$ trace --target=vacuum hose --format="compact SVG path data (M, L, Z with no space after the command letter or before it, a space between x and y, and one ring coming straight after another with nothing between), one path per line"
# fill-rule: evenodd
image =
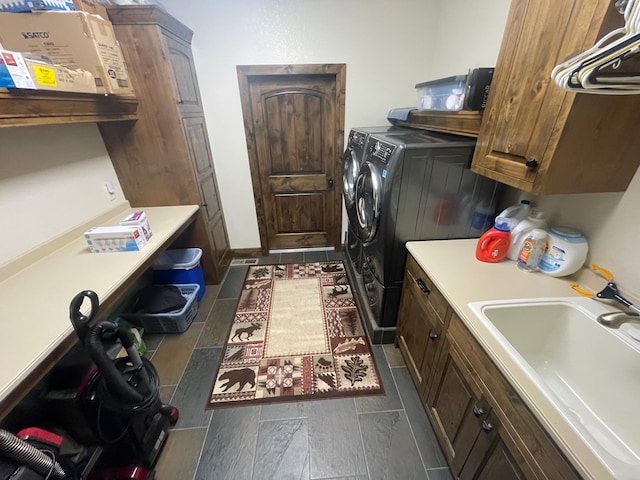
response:
M0 429L0 452L8 457L25 465L39 473L47 478L52 478L61 480L67 478L65 473L59 464L51 457L5 430Z
M145 397L127 382L105 351L102 341L103 335L117 333L120 337L121 341L126 348L132 342L127 332L119 328L116 324L103 320L90 329L86 339L86 347L93 361L94 361L105 378L109 390L113 391L120 400L130 404L137 404L142 402Z

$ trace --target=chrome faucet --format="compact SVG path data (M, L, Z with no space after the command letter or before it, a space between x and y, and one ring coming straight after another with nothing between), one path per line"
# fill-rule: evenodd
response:
M634 312L609 312L598 316L597 320L602 324L608 327L616 329L620 327L624 323L631 321L640 321L640 309L635 305L621 295L618 290L617 285L612 281L610 281L603 290L596 294L597 297L603 299L613 299L624 305Z
M640 316L638 313L624 312L610 312L599 315L596 320L602 324L607 327L616 329L620 327L623 323L630 321L640 321Z

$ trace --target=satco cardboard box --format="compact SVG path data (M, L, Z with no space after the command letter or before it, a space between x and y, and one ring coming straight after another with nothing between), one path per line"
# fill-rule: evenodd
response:
M49 90L82 93L96 93L95 81L92 74L85 70L71 70L65 67L53 64L47 57L34 57L30 54L0 50L0 87L5 88L32 89Z
M134 95L129 79L122 54L109 21L83 11L68 12L0 13L0 43L6 49L23 52L28 52L49 57L54 63L74 70L83 69L92 73L95 79L97 93L104 93L124 95Z
M74 1L56 0L0 0L0 11L5 12L26 12L42 10L59 10L66 11L75 10Z
M86 70L72 70L63 66L53 64L46 57L38 58L30 58L26 53L24 59L36 89L72 92L79 93L97 93L94 76Z

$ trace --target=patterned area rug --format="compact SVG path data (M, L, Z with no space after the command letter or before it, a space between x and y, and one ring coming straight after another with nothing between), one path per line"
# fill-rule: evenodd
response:
M329 398L341 396L384 394L379 374L354 301L343 263L338 261L313 263L251 266L248 270L218 370L214 379L208 406L238 405L244 401L263 402Z

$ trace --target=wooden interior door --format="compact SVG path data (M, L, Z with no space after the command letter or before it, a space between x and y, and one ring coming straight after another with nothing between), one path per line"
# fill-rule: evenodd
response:
M270 250L331 246L341 248L341 199L339 185L344 134L344 98L346 65L326 65L238 66L238 72L245 127L262 248L264 255Z

